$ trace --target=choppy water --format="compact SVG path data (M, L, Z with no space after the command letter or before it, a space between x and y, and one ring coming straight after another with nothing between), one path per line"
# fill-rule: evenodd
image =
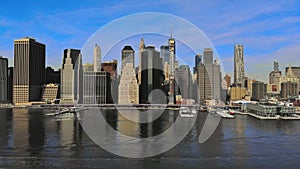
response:
M86 135L77 119L71 115L72 114L54 118L48 115L52 110L26 109L0 109L0 168L109 168L216 168L300 168L300 121L292 121L274 120L268 121L258 120L247 116L237 115L237 119L222 119L218 127L211 138L206 142L200 145L197 141L201 125L206 119L207 114L199 114L196 124L190 132L179 145L167 152L154 157L139 159L125 158L117 156L106 151L99 147ZM130 136L143 137L148 137L159 134L172 125L178 114L176 111L172 112L165 111L161 117L160 117L150 125L131 122L126 119L115 112L111 112L106 115L107 120L111 126L122 133Z

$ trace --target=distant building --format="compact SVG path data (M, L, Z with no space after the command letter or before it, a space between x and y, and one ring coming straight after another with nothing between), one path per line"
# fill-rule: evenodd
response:
M105 104L112 103L111 92L111 81L110 74L107 72L103 71L97 72L89 71L87 72L83 72L83 104Z
M279 66L278 62L274 62L274 70L269 73L269 84L276 84L276 80L282 76L282 74L280 70L279 71Z
M166 46L164 45L160 47L160 57L162 58L163 64L167 63L170 64L170 55L169 46Z
M181 98L184 99L191 99L192 91L192 79L190 69L188 65L181 65L180 67L175 69L175 80L177 88L177 95L181 95Z
M243 45L237 44L234 47L234 82L235 86L239 86L243 87L245 86L244 81L245 83L245 78L244 61L244 50Z
M245 76L245 81L244 86L246 89L246 95L247 95L251 96L252 94L252 80L250 78L246 77Z
M109 72L111 79L116 79L117 77L117 60L111 60L113 61L108 61L101 63L102 70L108 72Z
M209 65L213 64L213 52L212 48L205 48L203 51L203 62L205 65Z
M285 70L285 72L286 76L289 72L290 69L296 77L300 79L300 67L294 67L288 66L290 67L286 67Z
M198 65L200 65L202 62L202 55L200 54L196 54L195 59L195 67L193 69L193 73L196 74L196 70L198 69L196 69Z
M45 71L46 75L45 85L46 84L52 84L50 83L56 84L60 84L61 76L61 72L60 70L56 71L52 68L53 67L48 66Z
M14 59L13 94L13 104L22 103L26 103L34 101L41 101L41 96L42 87L45 82L45 53L46 55L45 48L46 48L44 44L37 42L34 38L24 37L26 38L14 40Z
M42 101L45 101L47 103L54 103L57 98L58 100L59 94L59 85L57 84L48 84L43 86L42 97Z
M176 66L176 48L175 39L172 37L172 33L171 36L168 41L169 53L169 61L170 59L169 64L170 65L169 68L170 68L169 73L170 75L174 75L175 68Z
M8 59L6 58L2 58L4 57L0 56L0 103L6 103L8 100Z
M131 46L124 46L124 48L122 50L122 69L120 70L123 70L123 68L127 63L131 63L134 69L135 67L135 62L134 64L135 60L134 55L135 52Z
M281 93L281 98L287 98L291 97L298 96L298 91L299 91L298 87L298 83L289 81L287 82L282 82L281 85L281 90L280 95Z
M265 83L258 81L254 81L256 82L252 83L252 100L259 101L259 100L264 98L266 95L267 89L267 85Z
M137 71L138 77L138 83L140 86L141 82L141 71L142 73L141 67L142 63L141 62L142 58L141 60L143 50L145 49L145 43L143 38L141 38L139 48L139 58L138 73Z
M9 67L8 70L8 90L7 88L8 96L8 101L9 103L13 103L13 72L14 68L13 67Z
M121 74L121 76L119 86L119 91L118 104L139 104L139 88L135 73L132 63L127 63L123 68Z
M82 60L80 50L74 49L65 49L64 51L62 68L61 73L61 104L72 104L76 101L82 101L82 92L81 90L83 73L82 66Z
M282 77L281 76L276 78L275 79L275 84L277 87L279 93L281 90L281 83L284 82L288 82L288 81L297 83L299 87L300 82L298 77L296 76L295 75L290 66L287 72L286 76Z
M162 85L164 81L164 77L162 65L162 60L158 51L156 51L154 46L147 46L142 53L142 78L141 83L139 87L140 93L139 91L140 103L162 103L163 101L161 97L159 96L154 95L150 95L150 94L153 90L158 89L162 90Z
M212 61L213 57L212 49L208 48L206 48L203 53L204 59L204 64L201 64L197 66L197 71L196 69L197 75L197 80L198 92L200 96L200 104L204 105L205 104L205 100L212 100L221 101L221 76L220 65L215 60L214 64Z
M93 67L94 65L94 70L92 71L96 72L100 72L101 70L101 56L102 58L101 54L101 50L100 47L96 44L95 43L94 52L94 62Z
M230 77L227 73L226 76L223 78L225 79L227 88L231 86L231 75Z
M246 95L246 89L245 87L241 87L237 86L235 87L231 87L230 92L230 100L233 101L244 99Z

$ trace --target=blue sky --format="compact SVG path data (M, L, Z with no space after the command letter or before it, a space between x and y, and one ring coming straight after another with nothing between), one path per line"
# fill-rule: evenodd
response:
M58 1L55 0L39 2L31 0L26 1L16 0L12 1L1 2L0 21L0 55L10 58L10 64L12 64L13 52L13 40L27 36L33 37L38 41L47 44L47 64L59 68L62 61L62 51L66 48L77 48L81 49L87 40L99 29L110 22L120 17L136 13L145 12L160 12L172 14L182 18L192 23L205 33L214 45L221 59L226 73L233 74L233 48L234 44L239 43L244 45L246 71L246 75L253 79L267 81L267 77L270 70L272 70L272 63L274 60L279 61L281 70L286 66L300 66L300 1L260 1L256 0L250 1L235 1L230 3L224 0L214 1L198 1L194 0L184 1L135 1L137 0L125 1L74 0ZM151 42L151 39L145 39L147 44L163 45L168 42ZM187 56L193 59L194 56ZM122 31L121 27L118 31Z

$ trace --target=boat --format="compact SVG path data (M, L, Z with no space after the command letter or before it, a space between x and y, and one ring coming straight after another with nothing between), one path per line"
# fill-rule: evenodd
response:
M180 107L179 113L181 117L194 117L194 114L191 112L193 111L191 111L186 107Z

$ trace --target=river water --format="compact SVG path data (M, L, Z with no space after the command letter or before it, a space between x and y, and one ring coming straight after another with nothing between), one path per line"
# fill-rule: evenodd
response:
M137 159L121 157L108 152L96 145L88 136L84 131L76 117L71 114L55 117L51 116L52 110L43 109L21 109L0 109L0 169L5 168L108 168L153 168L157 169L164 168L270 168L300 168L300 121L269 120L259 120L243 115L236 115L236 119L222 119L214 133L205 143L198 143L198 138L200 130L207 116L207 113L199 113L195 125L181 143L165 153L153 157ZM161 116L151 124L141 123L136 123L128 120L116 112L106 112L106 119L112 128L126 135L143 138L153 136L158 134L170 127L177 117L178 112L174 111L170 114L169 110L165 110Z

